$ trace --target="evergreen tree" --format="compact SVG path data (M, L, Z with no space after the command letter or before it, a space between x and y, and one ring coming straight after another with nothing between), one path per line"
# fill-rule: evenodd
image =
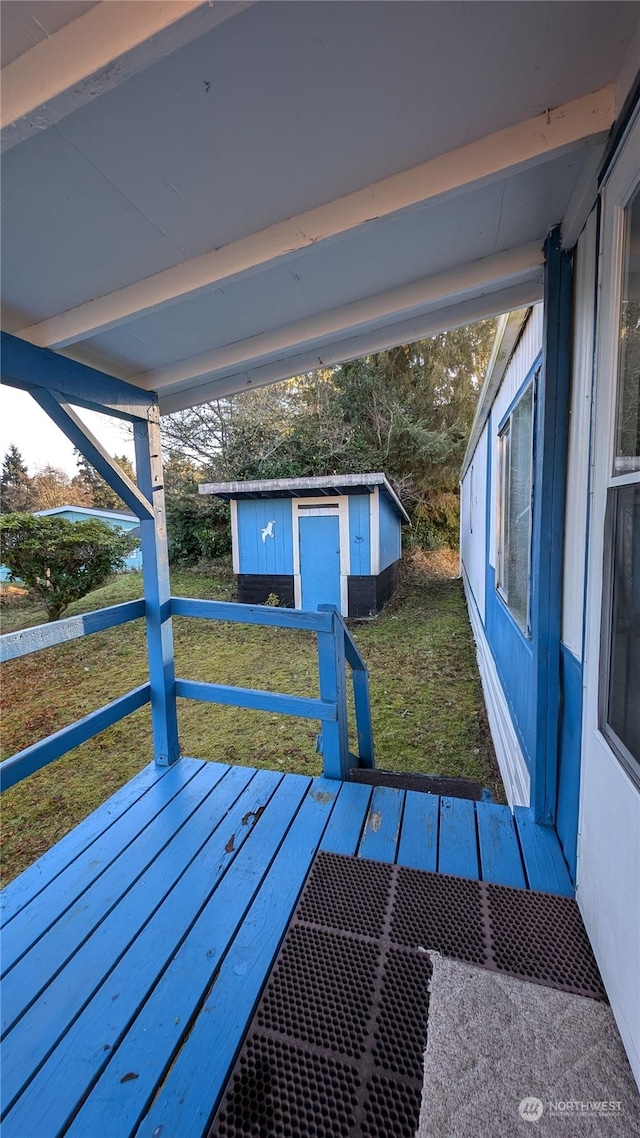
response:
M87 504L97 508L108 510L126 510L127 508L124 502L95 469L89 461L76 448L75 453L79 473L77 477L87 496ZM126 455L114 455L113 459L124 473L135 483L135 474L132 463Z
M31 480L29 476L27 467L19 450L15 444L11 444L4 456L2 467L0 507L2 513L8 513L17 510L28 510L31 505Z

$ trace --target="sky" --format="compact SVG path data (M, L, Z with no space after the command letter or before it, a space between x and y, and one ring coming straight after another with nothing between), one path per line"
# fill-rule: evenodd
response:
M17 446L31 474L46 464L61 468L71 477L78 473L72 444L63 433L49 418L28 393L3 385L0 388L0 455L4 456L12 443ZM134 456L133 442L128 425L124 421L76 407L78 414L110 454L127 455L133 462Z

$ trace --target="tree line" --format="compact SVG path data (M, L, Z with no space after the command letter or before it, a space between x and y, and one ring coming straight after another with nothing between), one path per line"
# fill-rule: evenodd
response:
M65 471L50 464L44 465L31 476L17 445L11 444L4 455L0 483L0 511L4 514L16 512L33 512L65 505L85 506L110 510L127 509L117 494L79 452L75 451L78 473L70 477ZM134 468L126 455L113 456L115 461L130 478L135 479Z
M329 475L381 471L388 476L411 517L410 541L425 547L457 546L459 521L459 472L472 425L480 385L485 372L495 332L495 321L488 320L349 362L235 396L209 402L163 419L163 439L171 556L174 561L191 562L218 555L229 548L229 506L218 499L198 497L197 482Z

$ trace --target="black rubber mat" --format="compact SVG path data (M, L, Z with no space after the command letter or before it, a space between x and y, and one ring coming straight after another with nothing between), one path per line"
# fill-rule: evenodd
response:
M385 786L395 789L410 790L442 796L466 798L474 801L493 800L490 792L483 787L480 781L472 778L439 776L414 773L389 771L378 768L372 770L354 767L348 771L348 780L374 786Z
M602 1001L605 993L577 907L571 899L329 854L317 855L244 1042L208 1138L413 1138L418 1127L428 1015L429 949L497 971Z

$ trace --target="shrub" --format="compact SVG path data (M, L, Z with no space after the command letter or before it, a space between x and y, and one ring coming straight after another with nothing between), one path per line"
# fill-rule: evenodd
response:
M104 583L111 574L123 568L126 556L138 545L138 541L119 527L112 527L98 518L74 523L58 516L36 516L25 513L13 513L0 517L0 534L2 541L2 560L9 570L10 579L23 581L43 603L49 621L57 620L69 605Z

